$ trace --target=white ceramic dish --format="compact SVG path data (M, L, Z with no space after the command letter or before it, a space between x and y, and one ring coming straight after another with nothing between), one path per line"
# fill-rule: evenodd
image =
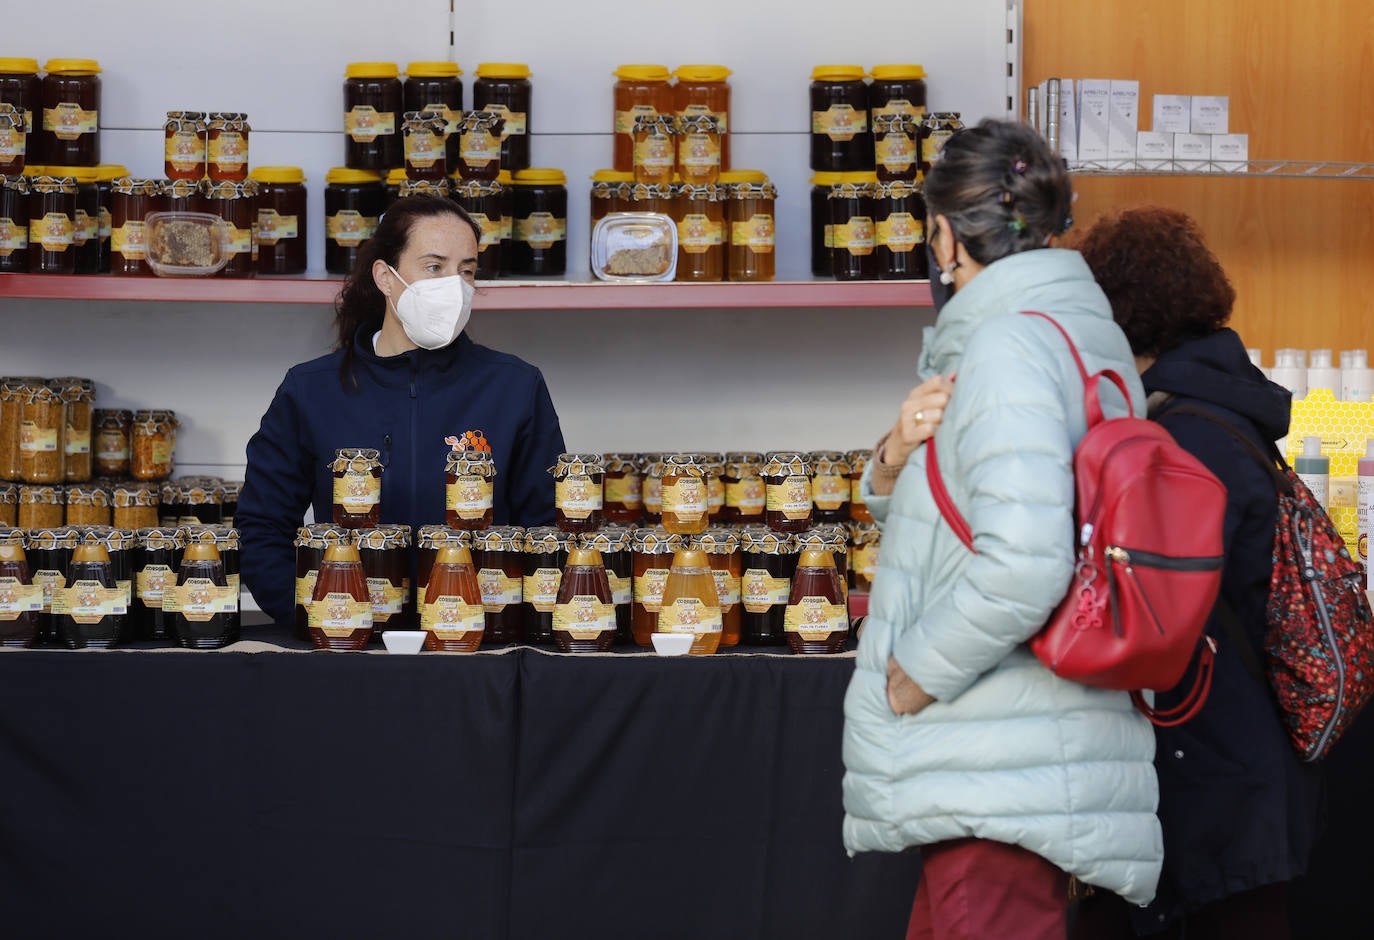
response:
M383 641L389 653L413 654L421 651L426 635L425 631L411 631L389 630L383 633Z
M693 634L685 633L652 633L651 638L655 651L661 656L679 656L688 653L695 638Z

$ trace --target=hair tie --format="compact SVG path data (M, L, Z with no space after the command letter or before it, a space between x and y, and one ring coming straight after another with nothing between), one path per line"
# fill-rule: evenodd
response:
M1023 159L1018 157L1013 162L1011 166L1012 172L1018 176L1023 175L1027 172L1028 166L1027 162Z
M1023 233L1027 227L1027 223L1023 214L1018 211L1015 215L1008 223L1009 229L1019 235Z

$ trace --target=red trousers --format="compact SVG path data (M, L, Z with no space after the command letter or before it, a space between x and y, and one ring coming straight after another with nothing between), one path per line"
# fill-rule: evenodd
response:
M907 931L908 940L1064 940L1067 931L1068 875L1043 858L1018 846L980 839L961 839L922 847L922 874Z

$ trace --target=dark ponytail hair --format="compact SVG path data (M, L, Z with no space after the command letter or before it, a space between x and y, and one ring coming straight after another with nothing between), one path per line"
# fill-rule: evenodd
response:
M360 246L355 267L345 280L335 305L336 349L344 351L340 375L346 387L351 383L356 389L357 383L353 375L354 343L357 332L369 325L374 332L380 328L386 309L386 298L374 282L372 271L375 261L381 260L395 269L400 255L407 245L413 225L420 219L449 215L459 219L471 227L479 243L482 235L480 226L463 207L449 198L429 196L410 196L396 200L383 214L373 235Z
M1046 246L1051 236L1062 234L1070 228L1072 192L1067 168L1060 157L1052 153L1040 134L1025 124L987 119L975 126L957 131L947 142L925 180L925 195L929 216L946 215L957 238L977 263L986 265L1016 253Z

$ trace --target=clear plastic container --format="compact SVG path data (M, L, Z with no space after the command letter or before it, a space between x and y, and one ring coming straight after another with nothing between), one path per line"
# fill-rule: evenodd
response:
M234 254L229 227L218 215L195 212L153 212L144 219L147 242L146 261L155 274L162 276L185 277L202 277L212 275L224 268Z
M610 213L597 223L592 236L592 269L597 278L611 282L644 283L674 280L676 273L678 249L677 227L671 215L649 212Z

